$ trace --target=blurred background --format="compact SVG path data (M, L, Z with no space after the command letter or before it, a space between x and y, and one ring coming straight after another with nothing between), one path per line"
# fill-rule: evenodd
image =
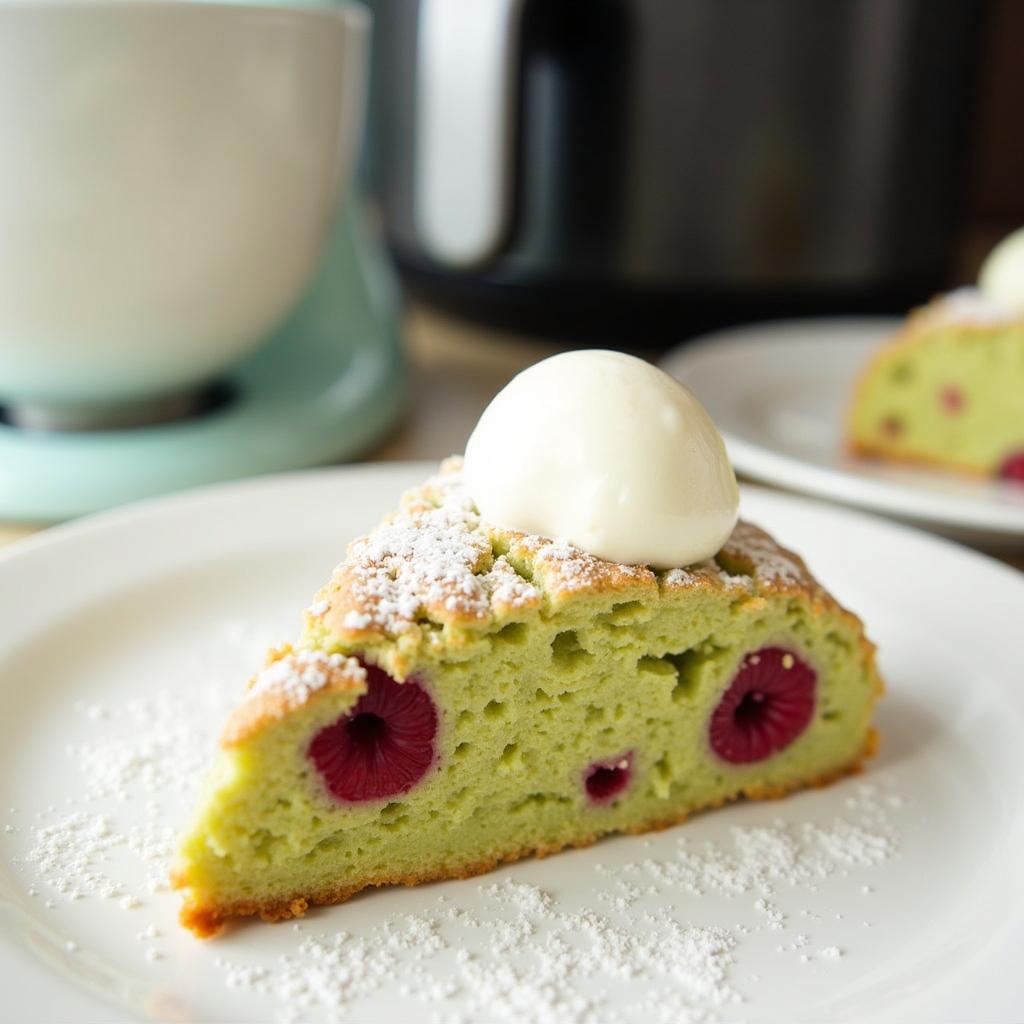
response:
M407 336L422 389L414 397L413 421L429 438L430 453L457 444L493 391L515 370L567 344L611 345L657 358L661 350L710 329L766 318L861 313L903 314L942 291L972 281L991 246L1024 220L1024 136L1019 129L1024 90L1024 5L1013 0L727 0L544 0L483 4L472 26L457 3L377 0L366 178L408 298ZM465 407L458 427L446 432L426 414L427 394L444 394L444 408ZM399 439L383 453L406 450Z
M467 17L464 5L438 0L377 0L371 107L370 179L382 210L389 243L412 293L460 313L565 338L674 343L693 331L771 315L903 310L949 284L971 227L1020 215L1021 146L1012 97L1020 98L1020 4L941 0L728 0L689 0L669 5L652 0L488 0Z
M8 279L0 330L0 518L11 524L53 521L144 496L249 474L354 459L437 458L459 449L487 401L519 369L566 346L616 346L651 358L708 330L777 317L903 313L940 291L971 280L990 245L1024 221L1024 61L1024 2L999 0L382 0L333 8L164 5L135 4L80 3L0 6L0 130L9 132L0 180L0 267Z

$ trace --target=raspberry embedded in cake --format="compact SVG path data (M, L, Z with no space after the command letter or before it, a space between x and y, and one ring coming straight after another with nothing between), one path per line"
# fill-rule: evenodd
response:
M791 651L772 645L747 654L727 691L712 714L709 730L710 745L721 759L733 764L744 764L763 760L788 746L807 728L814 711L817 674L805 661Z
M1013 454L1006 458L1002 464L999 471L999 476L1003 479L1019 483L1024 484L1024 450Z
M900 436L903 431L903 423L901 419L893 414L885 417L880 421L879 428L882 434L887 437L892 438Z
M940 406L947 415L955 415L962 411L965 403L965 398L962 390L958 387L954 385L947 385L940 390L939 395Z
M381 669L366 664L368 690L347 714L322 730L313 738L308 751L327 788L337 799L347 802L363 802L391 797L407 792L424 776L434 759L434 741L437 729L437 716L433 701L421 684L412 679L400 684Z
M600 560L568 544L491 526L468 504L459 474L449 470L425 484L351 552L316 599L329 602L324 614L309 617L298 648L273 654L227 722L213 774L192 825L181 839L173 883L186 892L181 920L198 935L210 936L229 918L254 914L276 921L377 885L461 877L503 861L592 841L597 835L658 829L741 795L766 796L852 771L875 748L870 715L880 690L873 651L860 623L817 584L800 559L751 524L738 525L718 561L665 572ZM730 697L717 716L713 751L707 730L712 708L728 689ZM729 771L722 757L755 759L776 749L773 757ZM824 652L814 664L803 650ZM813 708L836 709L827 720ZM779 638L800 637L800 648Z
M623 792L631 784L633 752L629 751L621 756L604 761L598 761L591 764L584 773L584 787L591 803L597 805L607 804Z

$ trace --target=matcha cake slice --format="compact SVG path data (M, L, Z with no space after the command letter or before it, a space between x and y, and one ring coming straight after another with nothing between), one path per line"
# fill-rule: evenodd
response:
M657 829L738 797L771 797L834 779L856 768L876 745L871 713L882 688L861 623L818 585L800 560L756 527L741 522L714 560L664 572L603 561L566 544L491 527L481 522L454 465L403 499L402 508L357 542L308 610L301 641L272 655L228 721L196 815L180 844L174 884L186 891L181 921L199 935L210 936L230 917L258 914L271 921L302 914L309 905L340 902L365 887L469 876L517 858L588 844L608 833Z
M1024 481L1024 316L993 307L976 289L964 289L939 298L910 316L904 328L877 351L858 383L848 417L849 444L856 453L893 460L929 463L974 474Z

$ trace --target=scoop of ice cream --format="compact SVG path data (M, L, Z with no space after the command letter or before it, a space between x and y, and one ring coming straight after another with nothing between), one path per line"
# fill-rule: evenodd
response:
M591 554L615 562L664 568L690 565L715 555L731 533L738 515L738 488L723 442L710 417L690 392L661 370L640 359L616 352L595 350L566 353L537 363L514 378L486 408L467 444L464 471L467 488L484 519L499 526L571 542Z
M979 273L978 285L985 297L995 304L1008 310L1024 314L1024 228L1020 228L1006 237L994 247L985 260Z

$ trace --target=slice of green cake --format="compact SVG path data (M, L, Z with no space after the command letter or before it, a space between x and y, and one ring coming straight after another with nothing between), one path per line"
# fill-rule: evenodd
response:
M851 447L859 454L940 465L977 474L1024 481L1024 316L995 312L976 291L966 289L941 298L911 316L905 327L876 353L857 386L849 415L848 430Z
M608 833L660 828L737 797L769 797L828 781L857 767L876 742L870 719L881 685L862 625L815 582L799 558L744 522L713 561L663 572L602 561L568 545L485 526L452 468L404 497L402 509L351 548L308 612L299 647L274 653L227 724L194 821L181 842L174 882L186 892L181 921L199 935L211 935L229 917L258 914L271 921L303 913L310 904L336 903L369 886L468 876L517 858L587 844Z

